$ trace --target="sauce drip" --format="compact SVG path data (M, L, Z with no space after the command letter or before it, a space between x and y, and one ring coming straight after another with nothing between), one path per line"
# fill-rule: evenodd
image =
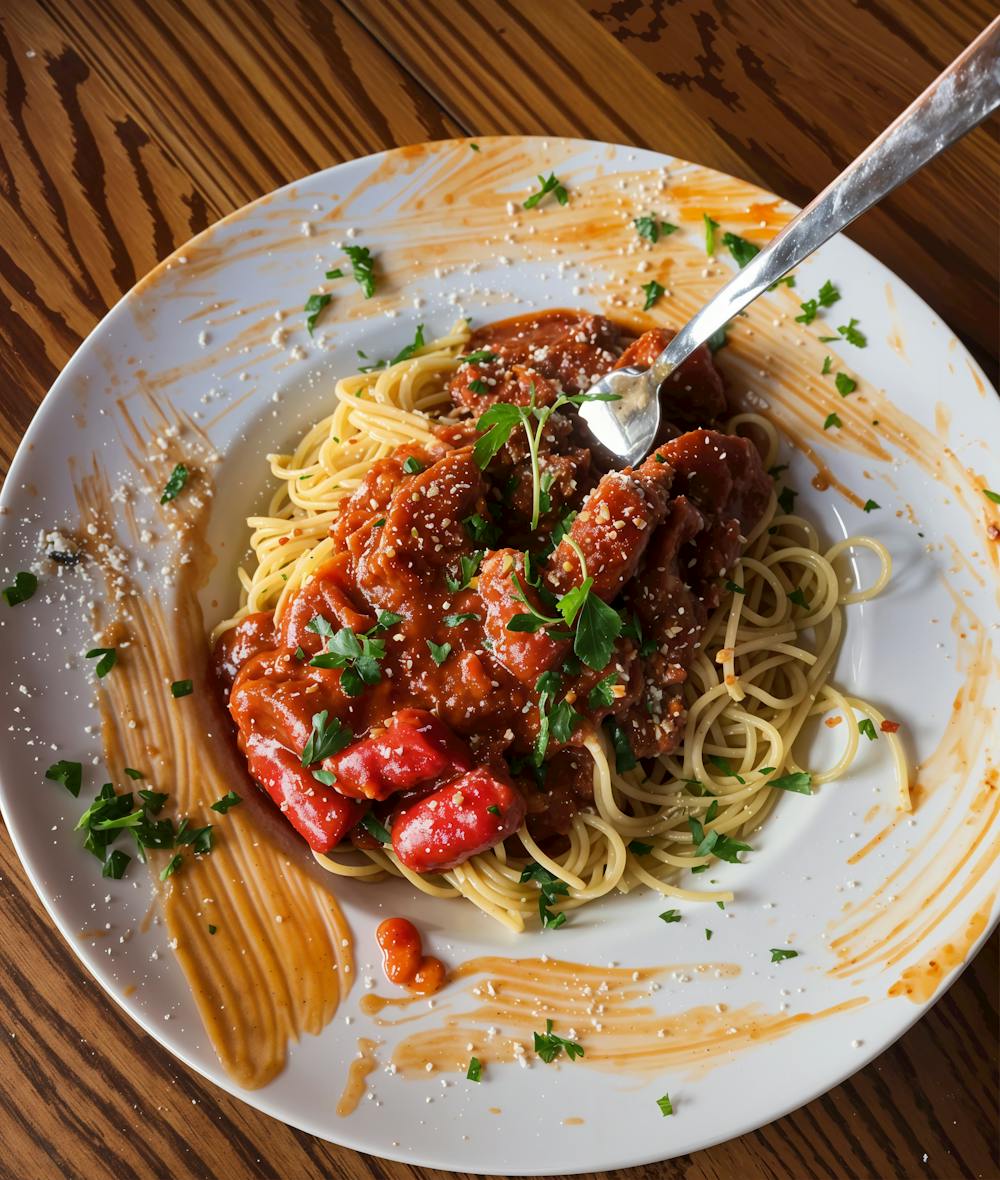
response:
M430 995L438 991L447 980L447 973L443 963L435 957L424 955L421 934L408 919L396 917L384 920L376 930L376 938L383 955L383 967L388 981L403 986L418 995Z

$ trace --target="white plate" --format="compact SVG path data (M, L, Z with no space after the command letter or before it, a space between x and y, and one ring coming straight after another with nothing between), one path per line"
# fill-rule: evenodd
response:
M736 963L738 976L679 968L643 1001L667 1019L703 1005L710 1034L695 1058L643 1074L602 1068L594 1025L577 1030L590 1055L576 1063L493 1066L478 1087L460 1078L371 1076L374 1097L345 1119L334 1110L359 1033L381 1036L383 1063L397 1039L471 1005L465 984L455 985L415 1024L379 1030L359 1012L360 978L325 1031L293 1047L285 1072L262 1090L242 1092L220 1070L162 926L139 930L151 893L139 865L125 881L107 883L71 829L80 807L42 774L57 757L100 760L91 666L81 656L91 642L83 605L100 587L79 588L79 571L44 580L30 603L0 611L8 736L0 754L3 814L31 879L62 933L103 987L155 1038L206 1077L288 1124L368 1153L441 1168L526 1174L606 1169L674 1156L750 1130L802 1104L866 1064L927 1009L928 961L937 960L948 983L991 928L997 886L995 796L987 787L1000 684L996 671L997 543L986 532L998 514L980 488L1000 488L998 404L977 366L934 312L863 250L839 237L799 270L796 290L778 289L736 326L720 359L735 389L770 411L802 444L789 458L800 505L832 539L865 530L890 546L896 567L889 591L870 604L851 608L836 680L901 722L918 787L918 808L857 862L848 859L892 821L895 804L885 742L867 745L849 776L809 797L784 797L744 866L726 866L713 875L739 891L728 911L683 905L684 923L663 925L656 895L614 897L576 913L564 930L512 937L467 906L415 897L405 885L336 887L356 940L359 974L380 977L372 934L378 918L401 911L415 918L441 956L454 965L474 955L555 956L595 966ZM9 575L35 561L38 529L79 522L75 484L94 462L114 486L136 483L125 441L124 413L150 413L148 395L192 416L222 455L208 533L220 561L202 600L209 621L231 604L246 512L261 502L269 478L263 454L284 447L329 406L333 375L353 370L356 350L391 356L421 322L441 333L461 311L479 322L550 305L639 314L640 284L655 276L669 289L653 315L679 324L733 266L724 252L706 268L700 213L712 209L724 228L763 240L791 209L743 183L650 152L574 140L486 139L431 144L346 163L281 190L225 219L162 264L103 320L60 376L26 434L3 490L2 564ZM340 283L312 342L300 306L342 256L334 241L369 245L384 275L376 298L365 303L350 280ZM536 175L554 170L570 189L570 205L519 208ZM813 489L805 446L847 487L883 506L867 515L836 489ZM828 277L844 298L809 328L794 323L799 304ZM655 210L683 231L638 252L631 216ZM842 400L819 370L825 352L862 383ZM869 347L817 343L852 315L859 320ZM159 531L147 555L151 571L175 558ZM767 949L789 939L801 957L771 966ZM915 998L888 994L908 969ZM654 1100L668 1090L677 1113L663 1119ZM838 411L845 428L823 432L828 412ZM79 937L110 922L108 938Z

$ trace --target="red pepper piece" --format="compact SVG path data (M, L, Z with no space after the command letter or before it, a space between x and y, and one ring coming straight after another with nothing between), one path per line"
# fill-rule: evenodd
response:
M470 769L473 764L468 749L443 722L425 710L405 709L398 711L385 729L360 740L327 761L336 776L338 789L344 794L353 798L382 800L399 791L408 790L441 777Z
M314 778L309 770L302 766L299 759L275 739L253 732L246 742L246 755L251 774L266 791L294 828L314 851L326 853L338 844L365 812L365 805L342 795Z
M392 827L392 846L401 862L414 871L423 873L444 871L495 845L518 830L524 818L526 805L519 791L489 768L480 768L449 781L430 794L399 813Z

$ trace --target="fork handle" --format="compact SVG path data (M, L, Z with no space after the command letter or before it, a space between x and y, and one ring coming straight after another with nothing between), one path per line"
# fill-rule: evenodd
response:
M1000 17L996 18L940 76L858 157L751 260L679 331L650 367L650 376L658 386L694 349L705 342L743 308L827 241L993 112L1000 103Z

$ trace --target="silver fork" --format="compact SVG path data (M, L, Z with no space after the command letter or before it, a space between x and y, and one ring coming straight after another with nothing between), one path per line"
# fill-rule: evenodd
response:
M681 362L758 296L827 241L993 112L1000 103L1000 20L999 16L888 128L741 270L683 327L647 370L624 368L609 373L589 390L590 396L618 399L586 401L578 411L594 438L597 451L616 466L637 463L650 451L661 427L660 386Z

